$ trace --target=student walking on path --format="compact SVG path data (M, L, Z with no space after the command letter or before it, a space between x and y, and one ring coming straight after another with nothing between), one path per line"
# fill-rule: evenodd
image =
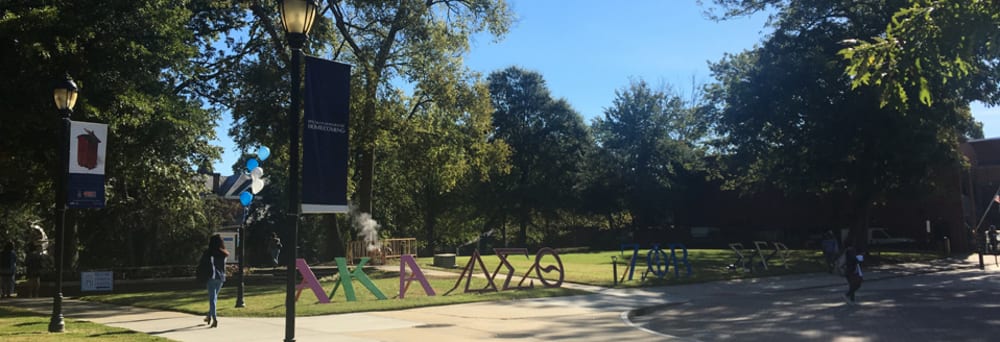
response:
M39 297L40 279L44 266L44 257L38 247L32 244L28 246L27 256L25 262L25 274L27 279L26 286L26 295L30 298Z
M276 232L272 232L272 235L268 241L267 246L268 251L272 259L273 265L276 266L280 265L279 262L279 258L282 246L281 241Z
M222 239L220 235L216 234L210 237L208 247L202 256L200 263L210 262L211 268L211 275L207 280L207 285L209 304L209 310L204 321L213 328L218 327L217 308L218 295L226 278L226 259L229 254L225 247Z
M13 242L7 242L0 256L0 295L4 298L11 298L15 291L15 279L17 267L16 266L16 256Z
M856 291L860 288L863 281L863 273L861 268L861 264L863 261L863 253L859 253L852 245L848 245L845 251L845 274L848 284L848 291L843 296L845 300L848 304L855 304L856 302L855 297Z
M835 274L838 259L840 250L839 249L838 242L831 231L826 231L821 242L821 247L825 260L827 264L829 273Z

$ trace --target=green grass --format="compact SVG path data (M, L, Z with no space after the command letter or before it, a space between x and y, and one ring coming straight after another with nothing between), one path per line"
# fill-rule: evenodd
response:
M462 303L573 295L583 292L566 288L544 288L538 280L525 280L523 285L534 283L534 289L515 290L481 293L465 293L466 284L461 282L453 292L445 294L455 286L459 275L470 257L457 257L458 269L447 269L451 274L443 276L427 276L437 296L427 296L418 282L412 282L403 300L398 299L399 272L366 272L376 285L389 299L379 301L358 282L353 282L358 301L347 302L342 287L330 296L331 304L320 304L311 290L305 288L296 304L297 315L305 316L357 312L380 311ZM660 278L650 275L644 281L641 276L646 269L646 250L641 250L633 278L618 284L618 287L641 287L697 283L740 278L748 278L825 271L820 252L808 250L792 250L788 269L773 261L769 270L759 269L752 273L730 270L726 267L734 261L732 250L688 250L693 275L687 277L682 269L681 277L675 277L672 265L666 277ZM221 292L218 309L221 316L238 317L284 317L285 283L245 284L245 308L235 308L236 282L228 281ZM613 287L612 256L617 258L619 280L627 268L630 253L621 254L617 251L560 254L566 282ZM109 303L199 314L208 310L205 290L185 291L159 291L85 296L81 299ZM511 273L510 287L516 287L534 262L535 256L512 255L507 258L515 270ZM889 262L925 261L937 258L936 254L881 252L881 260ZM482 256L486 270L492 275L500 264L499 258L493 255ZM486 280L475 275L468 287L472 290L484 288L487 284ZM497 287L502 288L508 271L504 267L494 279ZM418 263L423 270L439 269L431 266L432 258L418 258ZM334 279L320 279L324 289L329 294L335 286ZM547 280L554 283L558 278L558 272L543 273ZM552 255L542 259L542 268L555 264ZM480 276L484 273L477 263L474 274ZM532 270L530 277L534 278L537 274Z
M730 250L710 249L694 249L688 251L688 260L691 264L692 274L687 276L685 267L681 265L679 277L675 277L674 266L670 265L667 275L661 279L650 273L645 281L641 280L643 273L647 270L646 263L648 249L640 249L632 280L626 279L619 283L618 287L640 287L698 283L732 279L819 272L825 272L821 253L813 250L791 250L788 259L788 268L784 268L777 256L769 263L769 270L757 269L753 273L731 270L726 267L735 261L734 253ZM602 251L598 252L559 254L564 267L566 282L608 287L614 286L612 256L617 257L617 276L620 281L628 267L631 256L631 250L624 253L616 251ZM939 258L933 254L904 252L882 252L880 257L887 262L926 261ZM512 282L516 284L530 268L536 256L511 255L506 259L515 269ZM501 263L496 255L484 255L482 258L485 266L492 274ZM441 269L453 272L462 272L470 257L462 256L456 258L457 269ZM419 258L418 263L423 267L439 269L431 266L434 258ZM545 256L542 260L543 268L554 260L551 256ZM507 268L501 268L497 279L502 281ZM554 272L552 276L542 273L547 279L558 277ZM483 274L477 263L474 270L479 274ZM531 277L535 277L535 271L532 271Z
M487 293L464 293L464 283L451 294L445 295L446 291L454 287L458 277L441 278L427 277L437 296L427 296L417 281L411 283L404 299L398 299L399 279L398 272L365 272L388 299L380 301L357 281L353 284L357 301L347 302L342 286L331 296L329 304L321 304L311 290L304 288L296 305L296 313L300 316L308 316L343 313L393 310L440 305L476 302L573 295L585 292L564 288L537 288L529 290L511 290ZM219 316L240 317L285 317L285 284L270 283L265 285L245 284L244 308L235 308L236 282L229 281L223 287L217 308ZM85 296L80 299L109 303L199 314L204 314L208 308L206 291L159 291ZM329 296L335 285L334 280L325 278L320 281ZM474 277L470 289L486 287L486 280Z
M49 315L35 313L31 311L4 306L0 306L0 341L10 342L33 341L162 341L171 341L164 338L152 336L128 330L82 321L67 319L64 333L48 333Z

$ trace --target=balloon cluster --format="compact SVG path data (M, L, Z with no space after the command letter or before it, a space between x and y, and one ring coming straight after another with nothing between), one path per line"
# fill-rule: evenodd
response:
M269 157L270 153L269 149L265 146L258 147L257 154L257 158L250 158L246 163L246 170L249 172L251 180L250 191L242 191L239 196L241 204L244 206L249 206L255 196L264 186L263 174L263 170L260 166L260 161L264 161Z

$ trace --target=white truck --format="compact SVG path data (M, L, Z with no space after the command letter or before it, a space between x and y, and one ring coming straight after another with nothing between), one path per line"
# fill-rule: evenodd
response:
M911 238L901 237L892 237L888 232L886 228L876 227L870 227L868 230L868 245L903 245L915 243L915 240Z
M903 245L915 243L914 239L902 237L894 237L889 234L887 229L882 227L870 227L868 230L868 235L867 237L869 246ZM842 235L841 237L842 241L846 241L849 230L842 230Z

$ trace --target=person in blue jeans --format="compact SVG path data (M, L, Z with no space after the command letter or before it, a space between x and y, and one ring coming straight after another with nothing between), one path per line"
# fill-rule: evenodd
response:
M217 308L218 294L225 281L226 275L225 269L226 263L226 259L229 254L225 247L221 236L217 234L210 237L208 247L202 256L207 255L213 266L213 273L207 282L207 286L209 302L209 310L204 321L213 328L218 327Z
M280 252L282 247L281 241L276 232L272 232L272 236L268 241L267 248L271 256L274 267L279 265L279 260Z

